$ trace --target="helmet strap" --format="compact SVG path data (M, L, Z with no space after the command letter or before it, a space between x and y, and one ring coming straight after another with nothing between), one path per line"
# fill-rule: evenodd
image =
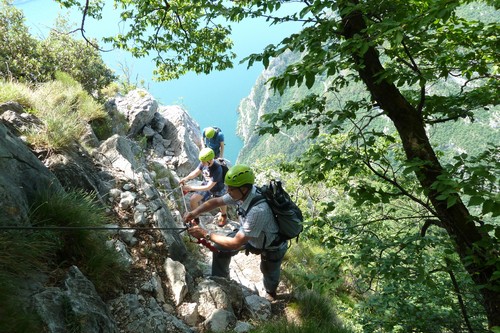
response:
M244 187L239 187L238 186L238 190L242 196L241 201L242 199L242 201L246 199L246 198L250 192L251 191L247 188L249 187L245 187L247 190L247 192L246 193L242 193L244 192L240 189Z

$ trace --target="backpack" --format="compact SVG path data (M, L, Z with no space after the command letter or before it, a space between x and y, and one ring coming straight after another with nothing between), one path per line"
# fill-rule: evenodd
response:
M282 186L281 181L271 180L269 185L264 185L261 187L257 187L257 191L258 195L254 197L250 203L248 208L245 213L245 216L253 206L261 202L266 201L272 210L279 228L278 237L271 245L276 245L294 238L298 239L299 234L303 231L303 215L300 209L285 190Z
M217 159L216 161L220 166L221 164L222 170L222 178L224 182L225 176L231 166L230 161L225 159Z

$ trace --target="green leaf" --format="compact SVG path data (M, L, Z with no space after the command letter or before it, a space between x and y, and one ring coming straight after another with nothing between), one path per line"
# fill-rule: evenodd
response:
M451 196L447 198L447 208L449 208L456 204L458 197L459 196Z
M469 206L476 206L481 205L484 201L484 199L482 197L478 196L472 196L469 201Z
M395 38L395 44L400 44L402 41L404 36L403 35L402 31L400 30L399 29L396 33Z
M315 80L315 74L311 72L308 72L306 75L306 84L307 88L311 89L314 84Z

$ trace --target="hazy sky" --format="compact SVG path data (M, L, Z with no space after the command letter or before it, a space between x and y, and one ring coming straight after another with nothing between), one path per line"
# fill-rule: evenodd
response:
M260 64L255 65L247 71L246 65L236 65L239 60L252 53L257 53L269 44L278 42L284 37L294 31L298 30L300 26L284 25L271 27L263 20L252 20L233 26L233 32L234 50L237 55L237 60L234 69L218 72L214 72L208 75L197 75L191 72L177 80L165 82L156 82L152 81L153 62L149 59L134 59L125 52L118 50L102 54L105 62L120 75L120 64L125 64L135 73L132 77L132 81L144 79L148 90L160 104L167 105L178 104L183 106L198 123L201 129L208 126L216 126L221 127L225 135L226 144L225 157L235 164L238 153L242 146L242 142L236 135L236 126L238 117L237 108L241 99L247 96L263 68ZM49 27L53 25L58 13L67 14L54 0L18 0L13 3L23 11L28 25L32 34L41 37L47 36ZM88 18L85 25L86 36L99 40L104 36L119 31L118 16L112 10L112 1L108 1L109 5L105 6L106 15L102 21L92 21ZM70 21L80 26L81 14L75 12L70 14Z

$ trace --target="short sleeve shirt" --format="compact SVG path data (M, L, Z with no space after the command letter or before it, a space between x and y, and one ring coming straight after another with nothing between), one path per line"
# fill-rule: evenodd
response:
M250 237L249 242L253 247L260 249L269 247L276 237L278 232L278 226L274 218L272 211L267 202L264 201L257 204L252 207L245 216L239 216L239 221L241 226L239 232L245 233L245 236ZM253 198L257 195L255 186L254 185L248 197L243 202L234 200L229 194L225 194L222 198L227 205L239 205L242 210L247 211L249 205ZM266 244L264 245L264 239Z
M203 139L205 143L206 147L211 148L214 152L217 159L220 155L220 146L221 142L224 142L224 135L221 130L218 130L214 136L213 138L206 138L205 134L203 132Z
M206 184L212 181L217 183L209 192L219 192L224 189L224 181L222 175L223 171L221 165L215 161L210 167L204 166L201 162L198 166L198 169L202 171L203 183Z

